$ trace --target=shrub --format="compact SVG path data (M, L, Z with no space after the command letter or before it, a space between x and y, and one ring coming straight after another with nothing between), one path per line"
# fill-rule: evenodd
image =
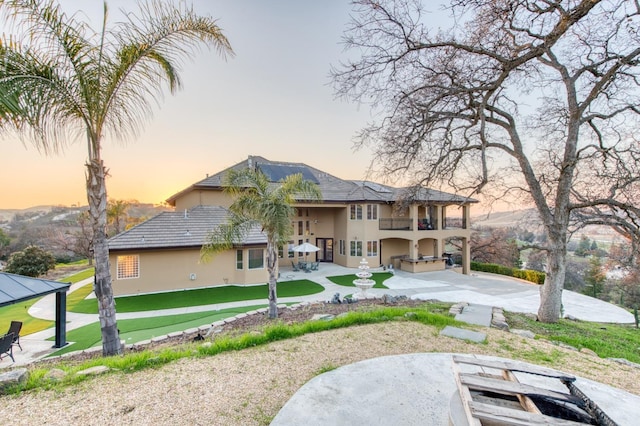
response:
M50 270L55 268L55 260L52 254L37 246L30 245L22 251L16 252L10 256L5 269L5 272L23 275L33 277L37 277L45 274Z
M492 273L509 276L521 279L540 285L544 284L545 277L545 273L533 270L524 270L502 266L503 265L475 262L471 262L471 269L476 271Z

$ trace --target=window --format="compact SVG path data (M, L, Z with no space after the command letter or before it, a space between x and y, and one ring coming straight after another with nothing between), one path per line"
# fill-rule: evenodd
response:
M305 230L305 235L309 235L310 233L310 222L308 219L305 223L306 231Z
M345 240L341 240L343 239L339 240L339 254L341 255L345 255L346 253L345 244Z
M353 220L362 220L362 205L360 204L353 204L351 205L350 206L350 219Z
M373 240L375 241L367 241L367 256L371 257L378 256L378 241Z
M378 205L372 204L368 204L367 207L367 220L377 220L378 218Z
M361 257L362 255L362 241L350 241L350 256Z
M302 252L298 252L298 257L303 257L304 255L304 253ZM303 244L303 240L301 239L298 240L298 245L299 245Z
M294 253L293 249L294 245L294 241L292 240L288 242L288 246L287 250L288 254L288 258L294 258Z
M297 235L302 235L304 234L303 227L303 223L304 222L300 221L298 223L298 231Z
M236 269L238 270L242 270L243 268L243 251L241 250L237 250L236 253Z
M264 268L264 258L263 249L248 249L248 257L249 269L260 269Z
M139 278L139 255L125 255L121 256L117 256L117 279L128 279Z

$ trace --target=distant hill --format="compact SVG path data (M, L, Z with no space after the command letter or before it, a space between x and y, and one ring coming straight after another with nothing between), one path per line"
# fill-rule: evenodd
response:
M513 227L519 227L535 233L541 226L541 222L537 212L534 208L530 209L527 209L511 211L495 212L474 216L471 220L473 227L490 227L494 228Z
M43 205L22 209L0 209L0 227L6 231L14 230L18 230L26 226L31 227L73 227L77 225L75 222L78 215L89 208L86 206L63 206ZM172 210L170 207L144 203L132 203L127 212L129 217L134 218L149 218L158 214L163 211Z

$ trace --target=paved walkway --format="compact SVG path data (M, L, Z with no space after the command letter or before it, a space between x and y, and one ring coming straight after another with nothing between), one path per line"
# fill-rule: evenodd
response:
M385 294L398 295L406 295L414 299L435 299L448 302L471 302L479 305L500 306L509 311L529 313L536 313L539 305L539 286L497 275L474 273L470 275L464 275L449 271L430 272L414 274L396 270L394 276L385 282L389 289L371 289L366 292L368 296L379 297ZM600 300L565 290L563 296L564 314L588 321L618 323L634 323L633 315L623 309ZM346 268L333 264L321 264L319 270L310 273L294 272L289 269L281 269L281 281L307 278L324 286L324 291L313 295L285 298L279 298L278 302L283 303L327 301L332 299L335 293L340 293L341 297L358 292L358 289L336 285L325 277L329 276L354 274L359 271L354 268ZM53 342L45 340L54 336L55 330L51 328L31 335L21 336L23 351L17 349L15 353L16 363L0 362L0 368L25 364L54 352ZM150 317L208 311L267 303L263 301L245 301L215 304L193 307L117 314L118 320ZM30 307L29 314L35 317L55 321L55 295L48 295ZM67 331L98 321L98 316L94 314L79 314L67 311ZM71 286L71 292L93 280L89 279Z

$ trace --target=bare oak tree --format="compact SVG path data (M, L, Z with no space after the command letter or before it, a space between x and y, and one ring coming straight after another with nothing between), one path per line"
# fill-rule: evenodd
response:
M638 123L638 98L640 41L638 1L622 0L451 0L445 11L451 16L448 21L427 12L419 0L355 0L353 15L345 36L346 47L358 53L354 60L331 70L337 94L372 106L377 118L361 132L356 143L372 145L386 175L410 176L423 185L440 184L470 195L489 193L524 197L536 206L546 232L547 273L538 314L541 321L554 322L561 316L562 291L566 269L567 242L573 230L588 224L607 224L635 239L639 240L638 180L640 176L640 149L633 133Z

